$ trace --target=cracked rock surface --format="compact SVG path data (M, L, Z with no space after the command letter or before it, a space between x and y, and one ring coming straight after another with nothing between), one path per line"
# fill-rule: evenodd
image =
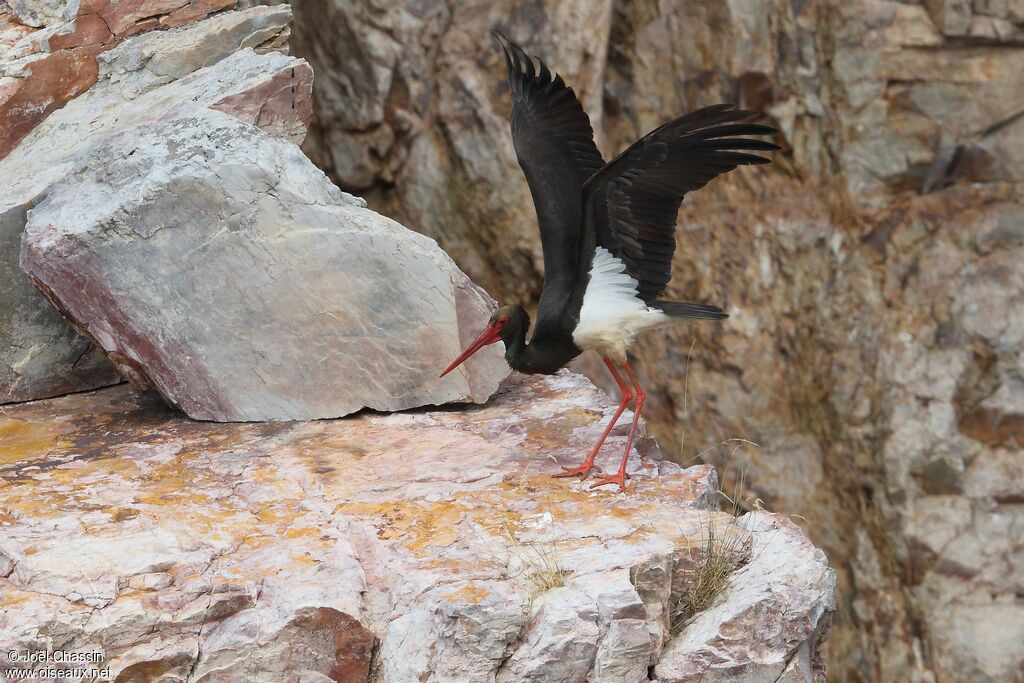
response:
M501 345L490 345L445 379L437 375L485 326L494 305L431 240L365 208L365 202L339 190L295 146L225 114L210 112L202 116L137 127L98 146L28 214L20 265L58 307L114 361L122 374L139 384L150 384L192 418L219 421L317 419L343 416L366 407L386 411L457 401L485 401L509 372Z
M58 12L47 3L17 2L8 9L0 2L0 130L18 137L0 141L0 277L5 291L0 300L0 402L28 400L110 384L121 380L114 367L86 338L78 335L19 269L19 255L26 214L74 166L75 160L114 135L146 122L175 120L213 107L295 143L302 140L310 114L311 69L305 61L277 52L288 31L289 7L262 7L220 13L201 21L195 20L224 6L224 2L120 3L81 2L76 16L64 21L62 12L74 10L72 2ZM90 47L59 47L70 40L87 41L89 34L71 30L95 20L98 12L133 33L188 24L183 27L118 37ZM62 61L87 49L93 75L73 93L47 94L35 80L66 89L77 73ZM18 100L19 93L42 96L49 108ZM20 21L37 22L34 18L52 23L35 31ZM53 72L40 76L40 64L52 64ZM27 120L15 119L18 112L32 114Z
M776 514L752 513L738 520L716 510L717 478L708 465L687 469L662 461L654 440L643 436L630 467L630 494L589 490L584 482L549 477L583 457L615 408L586 378L565 371L554 377L512 378L487 405L310 422L217 424L189 421L150 394L134 395L122 386L0 409L0 644L7 648L102 651L117 680L214 681L551 681L647 681L653 665L664 667L664 681L719 681L724 651L752 683L822 681L818 650L833 610L834 574L796 526ZM676 599L694 583L710 527L736 537L733 578L707 611L680 625L670 621ZM627 436L617 427L598 463L612 468Z

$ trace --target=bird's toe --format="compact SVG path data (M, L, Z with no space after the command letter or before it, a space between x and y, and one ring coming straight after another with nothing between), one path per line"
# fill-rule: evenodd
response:
M611 475L600 475L596 481L590 485L591 489L601 486L615 484L619 486L621 492L625 493L625 480L630 477L621 471Z
M601 471L600 467L593 464L584 463L576 467L568 467L562 466L563 472L551 475L556 478L562 478L575 476L579 476L584 479L588 477L591 470L599 472Z

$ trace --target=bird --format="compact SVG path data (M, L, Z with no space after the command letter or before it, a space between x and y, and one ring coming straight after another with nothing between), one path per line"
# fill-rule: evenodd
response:
M566 467L554 477L589 476L601 447L631 400L634 404L632 424L618 472L599 475L591 487L617 485L625 493L627 465L646 396L627 355L638 333L690 320L723 320L729 315L715 305L668 301L660 298L670 281L678 210L685 195L739 166L771 163L769 158L754 153L781 150L774 142L745 136L774 136L777 129L755 121L760 114L727 104L709 105L678 117L649 132L607 163L595 144L590 119L572 89L538 57L532 57L497 29L491 32L503 53L512 103L510 126L514 151L529 186L537 216L543 253L544 283L529 341L530 316L520 303L498 307L479 336L439 375L443 378L484 346L502 341L510 368L527 374L553 374L586 350L598 352L621 393L617 409L592 450L578 467Z

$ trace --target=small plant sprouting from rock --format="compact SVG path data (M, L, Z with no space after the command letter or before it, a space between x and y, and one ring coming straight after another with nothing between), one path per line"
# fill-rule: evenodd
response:
M701 525L701 542L695 565L690 571L688 587L673 602L670 609L670 634L676 636L693 616L707 609L718 595L725 589L729 576L740 560L743 550L743 536L733 520L745 512L741 499L746 475L746 467L741 465L734 492L731 497L719 489L718 494L729 502L733 519L720 526L710 515L706 524ZM753 506L758 508L758 501Z
M556 549L553 541L536 541L526 542L522 541L511 526L506 524L504 528L510 542L510 553L514 554L524 568L525 577L531 583L533 598L552 589L566 585L565 574L558 562ZM552 523L552 517L550 513L544 513L541 518L549 528Z
M676 636L693 616L708 608L713 601L725 588L729 575L733 570L742 550L742 536L736 532L733 521L728 523L720 530L714 520L709 519L702 532L702 543L699 549L700 554L686 590L681 593L672 605L670 616L670 634Z
M534 589L534 594L538 595L555 588L566 586L565 574L559 565L554 553L553 547L546 547L551 544L530 544L527 548L535 554L536 562L531 565L528 577Z
M693 616L708 608L717 596L725 589L729 576L742 556L743 546L743 535L732 520L719 529L713 517L709 516L707 524L702 524L702 542L698 549L700 554L690 572L688 588L672 600L670 607L670 634L676 636ZM760 509L760 501L755 499L751 505L744 505L743 494L747 467L741 464L731 497L721 490L717 493L731 504L731 517L735 518L748 511ZM682 464L686 466L696 461L703 461L708 453L725 446L732 446L731 459L735 457L740 448L747 446L759 448L758 444L744 438L735 437L724 440L699 452ZM697 339L694 339L687 354L686 373L684 377L683 404L683 425L686 419L690 362ZM681 456L685 449L685 428L680 437L679 451Z

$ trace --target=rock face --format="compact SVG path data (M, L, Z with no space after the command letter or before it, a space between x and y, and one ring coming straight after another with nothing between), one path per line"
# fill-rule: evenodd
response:
M638 0L436 3L387 2L297 2L293 46L326 76L316 82L314 119L304 148L344 187L359 190L375 208L435 238L469 274L503 302L536 300L541 263L532 204L509 142L504 66L487 33L495 26L558 69L582 97L606 158L665 119L702 105L731 100L764 112L781 128L787 148L770 169L741 169L689 198L681 211L677 263L669 298L715 301L733 314L726 324L681 327L645 338L636 355L650 391L651 424L670 456L733 465L732 448L717 442L742 437L762 445L745 451L746 491L776 510L803 515L840 572L841 614L827 649L836 681L1022 681L1024 658L1021 543L1024 410L1024 306L1024 212L1020 194L1024 135L1021 33L1024 21L1019 3L867 0L712 2Z
M557 376L512 381L489 404L460 410L362 416L332 421L224 425L189 421L152 396L133 396L124 386L0 409L0 642L8 649L103 652L102 663L118 681L417 681L646 681L649 668L672 654L671 667L690 661L691 680L716 680L716 660L686 654L718 647L726 628L735 660L814 662L831 613L834 576L797 528L779 516L759 512L739 520L715 510L717 479L708 465L687 469L662 461L653 439L641 438L642 459L633 457L629 495L588 490L583 483L548 476L582 457L613 412L612 404L583 377L565 372ZM710 608L682 627L670 620L673 602L690 587L709 549L705 534L712 524L735 535L735 575ZM601 459L611 467L625 443L625 430L615 429ZM764 669L750 669L750 682L775 681ZM738 631L748 638L749 652L739 652Z
M343 187L366 197L373 208L437 239L474 281L490 291L525 300L539 296L542 259L530 193L518 169L508 130L507 101L498 97L507 80L488 31L508 17L515 17L522 31L537 31L551 49L546 55L573 85L589 113L601 113L601 65L604 61L610 5L607 1L541 2L529 10L514 10L515 2L476 3L420 3L391 0L385 2L297 3L292 47L314 64L319 75L315 113L305 151Z
M227 115L214 113L135 128L97 147L30 212L23 240L22 268L117 365L123 375L153 387L192 418L221 421L312 419L342 416L366 407L387 411L455 401L485 401L509 371L500 345L490 346L452 378L438 379L439 372L486 324L494 303L430 240L364 208L364 202L340 191L293 145Z
M118 382L117 370L67 324L18 268L20 245L27 212L73 167L74 159L117 133L147 122L174 120L211 106L295 142L301 141L310 113L311 70L304 61L274 52L262 54L252 51L278 47L286 33L290 14L287 7L259 8L236 12L226 12L181 29L148 33L129 38L95 57L95 84L86 92L45 117L32 118L34 128L18 133L19 144L0 163L0 280L5 283L4 297L0 297L0 402L26 400ZM0 92L9 87L25 93L41 93L31 76L19 81L19 63L40 56L40 34L48 35L64 28L43 29L33 33L16 18L49 17L41 3L15 3L10 13L0 12L0 49L6 50L0 62ZM118 3L118 11L154 11L168 3ZM0 105L0 128L6 133L14 127ZM63 88L70 78L65 70L53 76ZM194 9L212 11L216 3L198 3ZM179 2L178 9L194 6Z

